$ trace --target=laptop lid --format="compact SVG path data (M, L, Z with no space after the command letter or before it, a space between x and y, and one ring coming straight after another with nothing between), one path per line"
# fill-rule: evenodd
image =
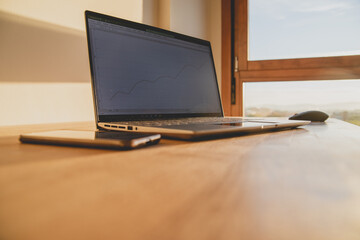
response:
M160 118L196 117L215 116L222 117L223 113L211 48L210 42L173 32L89 11L85 12L88 45L96 121L103 122L137 120Z

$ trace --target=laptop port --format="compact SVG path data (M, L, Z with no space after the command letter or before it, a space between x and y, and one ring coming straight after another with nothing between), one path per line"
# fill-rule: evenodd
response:
M128 126L127 129L129 130L133 130L133 127L132 126Z
M105 124L104 126L106 127L110 127L110 125Z

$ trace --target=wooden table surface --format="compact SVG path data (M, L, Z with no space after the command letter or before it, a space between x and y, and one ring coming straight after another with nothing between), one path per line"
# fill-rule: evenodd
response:
M300 129L197 142L162 140L158 145L136 150L122 151L22 144L18 140L18 133L57 129L95 129L92 123L55 124L11 127L0 127L0 239L35 239L60 240L70 239L85 240L100 239L142 239L166 240L238 239L295 240L324 239L329 240L360 239L360 127L330 118L326 124L312 124Z

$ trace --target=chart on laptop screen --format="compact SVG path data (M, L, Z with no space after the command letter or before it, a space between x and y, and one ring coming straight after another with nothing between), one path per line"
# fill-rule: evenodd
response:
M221 107L210 47L161 35L151 32L147 32L90 19L89 23L94 80L99 114L132 114L193 113L221 113Z

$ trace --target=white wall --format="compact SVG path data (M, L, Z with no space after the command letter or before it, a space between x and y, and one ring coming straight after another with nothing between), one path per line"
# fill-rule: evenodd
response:
M171 7L170 14L171 18L170 21L170 26L171 30L182 33L188 35L204 39L208 39L207 28L207 7L208 1L204 0L171 0Z
M219 86L221 86L221 8L221 0L144 0L143 11L144 16L143 21L148 24L199 38L208 40L211 42Z
M219 86L221 86L221 0L171 0L170 19L170 30L203 39L205 39L211 42Z
M220 93L221 93L221 72L222 68L221 61L221 50L222 46L221 35L221 0L210 0L208 1L207 10L208 13L207 18L207 26L208 38L212 44L212 48L214 57L215 65Z
M0 0L0 6L0 111L1 115L0 125L11 125L62 122L85 121L94 120L93 104L91 92L84 19L84 11L88 9L140 22L142 21L142 0L98 0Z
M135 21L142 22L210 40L212 44L218 76L220 76L221 58L221 0L97 0L0 0L0 101L0 125L10 125L61 122L86 121L94 120L93 105L91 92L86 40L85 36L84 11L87 9Z
M84 10L91 10L103 13L120 17L135 21L142 22L142 12L143 0L61 0L0 0L0 10L22 16L50 23L83 31L85 31Z

